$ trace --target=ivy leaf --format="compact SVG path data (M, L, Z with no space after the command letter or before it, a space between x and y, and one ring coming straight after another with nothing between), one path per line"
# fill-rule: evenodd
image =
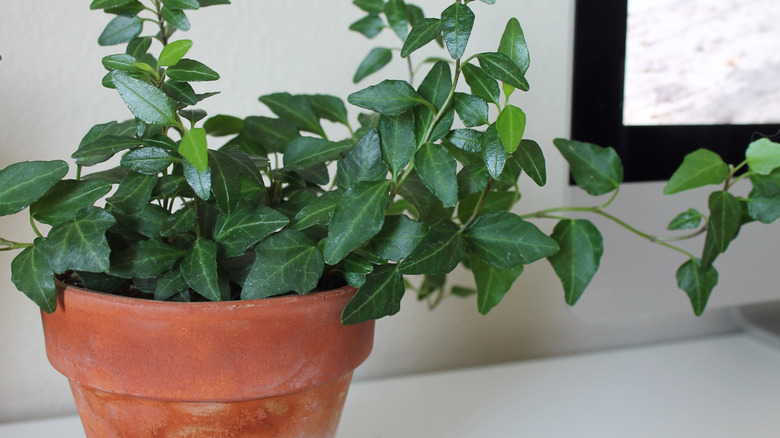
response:
M205 171L201 171L184 159L182 162L184 176L188 184L199 198L203 200L208 200L211 196L211 188L212 182L211 173L211 169L207 167Z
M236 257L241 255L250 247L272 233L287 225L289 221L286 216L275 210L261 204L245 203L239 205L237 209L229 213L221 212L217 214L214 226L213 237L217 244L220 255L226 257Z
M164 149L156 147L142 147L131 151L124 155L120 162L121 165L135 172L147 175L156 175L169 167L174 161L172 156Z
M111 80L125 103L132 113L139 119L148 124L165 125L176 126L180 124L176 121L175 113L166 95L163 91L144 81L130 76L123 72L115 71L110 73Z
M349 122L347 110L342 99L332 95L317 94L313 95L303 95L312 105L317 116L349 127Z
M405 112L418 104L428 104L425 100L417 94L408 82L399 80L384 80L378 84L353 93L348 96L348 102L359 107L371 110L387 116L397 116Z
M165 94L171 98L185 105L194 105L198 103L198 98L194 90L190 84L186 82L169 81L163 82L162 89Z
M288 144L294 139L300 136L296 125L284 120L257 116L251 116L244 119L244 123L247 130L253 138L257 140L266 149L270 152L283 152Z
M225 136L239 134L242 130L244 126L244 121L237 117L219 114L211 117L204 123L203 127L206 131L208 135L217 136Z
M82 144L72 155L72 156L80 166L91 166L108 160L114 156L117 152L143 144L140 139L129 136L106 135L98 138L91 142Z
M189 289L189 286L181 273L178 269L174 269L161 276L157 282L154 294L154 299L160 301L167 300L180 293Z
M62 180L52 187L45 195L30 206L30 213L37 221L54 226L71 219L82 209L92 205L110 191L112 186L108 181L100 180L85 181L81 180Z
M31 161L12 164L0 171L0 216L17 213L42 197L45 193L62 179L67 174L68 166L64 161L58 160L54 161Z
M217 246L213 241L203 238L198 238L186 254L180 265L180 271L187 284L196 292L211 301L222 301L222 292L219 285L217 266Z
M490 52L476 55L480 65L485 72L492 77L504 83L512 86L518 89L525 91L529 91L529 85L522 71L509 57L502 53Z
M291 229L302 230L312 226L319 225L328 226L335 207L341 198L342 192L337 190L323 193L320 197L305 206L296 214L291 222Z
M137 61L133 56L125 54L117 54L104 57L101 61L105 68L110 71L117 70L129 73L137 73L143 71L136 65Z
M553 255L560 249L557 242L543 233L534 225L523 220L515 214L506 212L481 215L463 234L470 250L491 265L504 269L511 269L520 264L529 264L537 260Z
M102 32L98 39L98 44L102 46L107 46L127 43L139 35L143 29L143 23L142 19L136 16L118 15L110 21Z
M510 58L520 69L524 76L530 66L530 57L524 34L519 22L516 18L511 18L507 23L499 45L498 52L503 54Z
M419 220L424 223L430 225L434 224L444 219L451 217L452 213L452 208L444 208L441 201L424 185L414 171L399 189L399 194L413 205L419 214Z
M620 159L613 148L604 148L588 143L562 139L555 139L554 144L569 164L575 183L593 197L612 192L619 186L623 178L623 169Z
M448 141L458 148L465 151L477 153L481 152L482 148L484 133L470 129L454 129L447 135L446 140Z
M780 144L773 142L766 138L763 138L751 143L746 151L746 159L751 173L755 173L761 175L767 175L780 166Z
M208 149L205 129L201 128L193 128L186 132L182 138L177 151L192 165L200 172L205 172L208 168Z
M201 4L196 0L163 0L163 4L169 8L178 9L199 9Z
M54 273L48 259L44 238L36 238L31 247L26 248L15 257L11 264L12 281L18 290L22 292L36 304L46 313L53 313L57 306L57 298Z
M53 271L59 273L70 269L91 272L103 272L108 271L110 251L105 233L116 221L108 212L96 207L89 207L79 212L74 218L51 229L45 241L45 248Z
M481 151L484 162L489 173L492 178L497 179L501 177L507 161L507 154L506 149L503 145L495 124L492 124L485 132L483 138L483 142Z
M519 108L512 105L506 105L501 111L497 118L495 123L503 144L509 154L513 154L517 149L522 141L526 125L526 114Z
M186 58L182 58L174 65L168 68L165 73L171 79L175 81L193 82L194 81L214 81L219 79L220 75L215 71L204 64L198 61Z
M209 168L211 172L211 190L220 210L229 213L235 209L241 196L241 183L242 165L237 162L232 156L225 152L219 151L209 150Z
M477 304L480 314L485 315L500 302L509 290L516 279L522 274L524 266L521 264L511 269L503 269L497 268L483 261L478 257L471 257L470 262L470 267L474 277L477 290Z
M750 217L763 223L768 224L773 222L780 217L780 195L771 196L767 196L755 189L750 194L747 203L748 212Z
M474 14L469 7L461 3L454 3L443 11L441 15L442 28L446 45L450 54L453 59L460 59L463 55L472 30L475 19Z
M417 275L424 274L443 274L451 272L465 257L465 246L458 226L449 220L442 220L431 227L426 235L409 255L399 265L399 271L403 274Z
M392 182L388 181L369 182L367 181L358 183L344 192L334 211L328 231L328 237L325 244L324 255L325 262L332 266L340 261L353 250L364 243L380 231L385 218L384 213L390 203L389 190Z
M376 14L384 12L385 2L384 0L354 0L353 3L354 5L367 12Z
M408 32L408 27L407 6L403 0L389 0L385 5L384 11L390 27L398 36L402 41L406 40Z
M480 165L471 165L465 166L457 173L458 195L458 199L462 200L467 197L476 193L481 192L486 188L490 179L487 169L484 165L478 164Z
M163 237L169 237L186 232L193 229L195 227L197 220L197 215L194 210L187 207L183 207L166 218L161 227L160 234Z
M669 224L667 228L669 230L674 230L693 229L700 226L704 216L698 211L692 208L691 208L675 217Z
M472 127L489 124L488 113L488 105L482 98L463 93L454 93L454 108L464 125L468 127Z
M401 57L405 58L418 49L423 47L438 37L442 35L442 22L440 19L432 18L425 18L414 26L408 36L401 50Z
M376 181L385 179L387 174L387 170L382 163L382 150L379 133L376 129L369 130L353 149L348 152L344 158L338 161L336 180L337 185L341 188L349 188L362 181Z
M107 203L125 213L133 213L139 211L143 206L149 202L152 191L156 185L157 180L155 176L151 175L145 175L134 172L130 172L123 178L114 194L110 197L106 199Z
M714 239L715 248L721 253L725 252L728 246L738 233L742 223L743 209L742 205L737 198L725 191L716 191L711 194L708 201L708 205L710 210L710 218L708 226L708 231Z
M456 162L443 146L428 142L419 149L415 155L416 172L424 184L441 200L444 207L451 207L456 205L458 200L457 169Z
M512 154L525 173L540 187L546 185L546 164L544 156L540 146L534 140L522 140L518 149Z
M392 52L390 49L382 47L376 47L370 51L360 64L353 77L353 83L357 83L366 77L378 71L392 61Z
M365 283L361 286L353 299L348 303L343 312L341 317L343 325L349 325L393 315L400 311L401 300L405 292L403 278L396 265L379 265L371 273L367 275Z
M324 268L323 256L318 247L305 234L294 230L286 229L271 236L256 247L257 257L245 282L241 295L241 299L256 299L279 295L290 291L294 291L300 294L306 294L316 287Z
M393 215L386 218L383 226L380 232L369 241L370 249L380 257L387 260L398 261L408 256L418 245L423 238L429 233L429 226L413 220L404 215Z
M335 142L313 137L302 136L297 138L288 144L283 159L285 169L306 169L318 164L334 160L340 158L342 153L346 152L354 147L351 142Z
M136 0L93 0L90 6L90 10L103 9L108 9L117 7L125 5Z
M406 112L400 115L391 117L384 115L380 117L378 129L381 141L382 158L391 172L395 181L401 170L407 166L414 155L416 146L415 128L415 122L411 112Z
M370 39L376 37L383 29L385 27L384 22L376 13L369 13L368 15L352 23L349 27L349 29L360 33Z
M500 89L497 81L478 67L468 63L462 66L462 72L465 79L470 88L473 95L481 98L490 103L499 105Z
M724 182L729 172L727 164L723 161L719 155L711 151L704 149L700 149L686 155L680 167L676 170L663 190L664 194L669 195L691 189L713 184L720 184Z
M717 284L718 280L718 271L712 266L704 268L698 259L691 259L681 265L676 274L678 285L689 296L695 315L700 316L703 312L705 308L712 291Z
M259 100L268 107L271 111L282 119L291 122L303 130L314 133L322 137L326 137L313 105L305 96L294 96L285 92L265 95L260 97Z
M192 46L192 40L184 39L171 42L161 50L158 60L158 66L163 67L173 66L177 64L189 50Z
M184 11L163 6L160 10L160 13L163 19L173 28L185 31L189 30L191 26L189 21Z
M151 240L142 240L134 243L114 256L112 260L110 271L111 275L122 278L155 278L172 269L175 264L184 257L185 251L156 239Z
M130 230L134 231L149 238L158 238L162 237L161 231L166 220L170 217L170 213L162 207L156 204L146 203L139 210L133 213L126 213L108 204L107 210L116 220L119 225L120 232Z
M598 229L589 220L572 220L566 219L559 222L554 229L552 237L560 245L560 250L547 258L563 285L566 303L573 306L579 299L599 268L601 256L603 255L603 238Z

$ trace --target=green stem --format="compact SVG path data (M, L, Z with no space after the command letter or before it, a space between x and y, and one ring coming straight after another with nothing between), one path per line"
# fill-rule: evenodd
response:
M33 230L38 237L44 237L42 233L40 232L35 224L32 214L30 214L29 218L30 224Z
M483 207L487 197L488 196L494 182L494 178L491 178L488 183L484 190L476 207L467 222L462 226L461 231L466 230L476 219L479 213Z
M0 237L0 251L6 251L26 248L32 246L32 243L24 243L16 242L4 239L5 238Z

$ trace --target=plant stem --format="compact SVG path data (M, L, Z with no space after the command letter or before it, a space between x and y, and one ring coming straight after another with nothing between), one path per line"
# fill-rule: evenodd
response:
M491 178L488 183L483 192L478 203L467 222L462 226L461 231L466 230L476 219L483 206L490 191L494 182L494 178Z
M44 237L42 233L40 232L35 224L32 214L30 214L29 218L30 224L33 230L38 237Z
M5 238L0 237L0 251L6 251L25 248L30 247L34 244L31 243L24 243L16 242L4 239Z

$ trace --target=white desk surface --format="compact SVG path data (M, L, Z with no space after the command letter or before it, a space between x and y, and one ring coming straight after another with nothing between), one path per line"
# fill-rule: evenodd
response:
M554 437L603 438L616 437L649 438L744 437L759 438L780 437L780 352L745 333L688 341L454 371L354 383L346 402L339 433L339 438L481 438ZM84 438L84 433L76 416L34 422L0 425L0 438Z

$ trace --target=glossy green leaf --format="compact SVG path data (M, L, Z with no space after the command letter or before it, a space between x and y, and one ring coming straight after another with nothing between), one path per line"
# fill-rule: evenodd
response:
M132 213L126 213L121 210L110 205L107 206L107 210L116 220L118 224L116 231L120 234L124 232L128 233L135 237L135 232L152 239L154 239L162 237L162 229L165 222L170 217L170 213L164 208L155 204L148 203L142 205L140 209Z
M187 82L198 81L214 81L220 78L219 74L204 64L198 61L186 58L181 58L177 63L166 70L166 75L171 79L175 81L183 81Z
M53 187L67 174L68 166L64 161L58 160L54 161L33 161L14 163L0 171L0 216L17 213L42 197L49 189Z
M186 15L183 10L170 8L166 6L163 6L160 11L162 17L168 25L180 30L185 31L189 30L191 26L189 21Z
M453 59L460 59L463 55L472 30L475 18L474 14L469 7L464 4L458 2L453 4L444 10L441 15L442 28L446 45L450 54Z
M358 143L358 145L348 152L344 158L338 161L336 180L337 185L341 188L349 188L362 181L376 181L384 179L387 174L387 170L382 163L382 150L379 133L375 128L366 133Z
M131 151L124 155L120 162L122 166L142 174L151 175L156 175L169 167L173 163L174 159L165 149L154 147L143 147Z
M80 146L72 155L77 163L83 166L91 166L108 160L118 152L140 145L142 141L134 137L113 135L105 135L89 143Z
M244 119L244 123L247 130L255 140L259 142L270 152L283 152L287 145L294 139L300 136L296 125L284 120L257 116L252 116Z
M241 165L234 160L232 156L225 152L209 150L209 168L211 171L211 190L214 197L220 210L228 213L235 209L241 196Z
M317 116L320 118L343 124L348 127L350 126L347 110L342 99L333 95L317 94L312 95L303 95L312 105Z
M178 294L189 289L189 286L181 273L178 269L174 269L161 276L157 282L154 294L154 299L160 301L168 300Z
M86 207L91 206L110 191L112 186L108 181L98 180L87 181L67 180L62 180L55 185L42 197L30 206L30 213L37 221L54 226L73 218L77 212Z
M445 274L450 272L465 258L465 245L459 227L451 221L443 220L430 227L429 231L416 247L399 265L399 269L402 274L416 275L425 274Z
M437 61L431 68L429 72L420 84L417 92L424 100L430 102L437 110L441 110L447 100L452 87L452 75L449 63L442 61ZM430 113L430 122L433 118L433 114ZM426 108L429 112L430 108Z
M116 223L115 219L106 211L96 207L88 207L76 214L74 218L51 229L45 241L45 246L49 261L54 272L60 273L69 269L92 272L105 272L109 267L110 250L105 234L108 229Z
M144 10L144 5L137 0L133 0L123 5L104 9L105 13L116 15L122 15L133 16L137 15Z
M562 139L555 139L553 143L569 164L572 175L576 184L592 196L599 196L614 191L621 184L623 177L623 169L620 159L613 148L604 148L588 143Z
M366 275L373 271L374 267L368 260L356 254L352 253L345 258L341 263L341 271L347 283L354 287L359 288L365 284L366 279Z
M179 9L199 9L200 5L197 0L162 0L162 3L166 6L170 8Z
M557 242L543 233L534 225L521 219L513 213L500 212L481 216L463 233L470 250L491 265L504 269L510 269L520 264L528 264L556 253L559 248Z
M117 54L115 55L109 55L102 58L101 62L106 69L110 71L116 70L131 73L136 73L141 72L141 69L136 65L137 61L134 57L126 54Z
M482 98L463 93L456 92L454 96L454 108L464 125L468 127L472 127L489 124L488 113L488 105Z
M158 60L158 66L163 67L175 66L184 56L189 51L193 44L191 40L184 39L171 42L161 50Z
M32 246L25 249L16 256L11 264L12 281L18 290L22 292L45 312L50 313L55 312L57 305L57 298L54 273L48 259L43 238L36 238Z
M333 142L319 138L303 136L295 139L287 146L283 159L285 169L306 169L318 164L335 160L341 157L341 155L354 147L352 143L348 142Z
M492 124L485 132L483 138L483 142L481 151L484 162L489 173L492 178L497 179L501 177L507 161L507 153L506 149L503 145L495 124Z
M323 256L318 247L304 234L296 230L285 229L260 243L256 248L257 257L244 284L241 295L242 299L255 299L273 296L292 291L305 295L316 287L324 268Z
M721 253L725 252L729 244L736 236L742 224L743 210L742 204L734 196L727 192L723 191L716 191L711 194L708 200L708 204L710 211L710 216L708 224L708 231L713 236L716 249Z
M378 84L350 94L348 98L348 102L359 107L371 110L387 116L397 116L417 105L427 103L423 98L418 95L408 82L399 80L384 80Z
M324 137L326 136L320 123L314 107L310 101L303 96L294 96L285 92L261 96L259 100L267 106L271 111L282 119L289 121L299 127L300 129L314 133Z
M182 138L177 151L192 165L201 172L205 172L208 167L208 148L205 128L193 128L186 132Z
M353 4L363 10L367 12L376 14L384 12L385 2L384 0L353 0Z
M675 217L668 225L667 229L672 230L694 229L700 226L704 217L699 211L691 208Z
M226 136L240 133L244 126L244 121L238 117L220 114L211 117L204 123L203 127L208 135L217 136Z
M507 23L499 45L498 52L504 54L508 57L520 68L523 75L527 72L530 64L530 56L524 34L519 22L516 18L511 18Z
M249 203L241 203L237 209L229 213L221 212L217 214L214 226L213 236L218 246L219 253L225 257L236 257L241 255L250 247L272 233L287 225L289 221L286 216L271 208L261 204Z
M110 271L111 275L123 278L155 278L172 269L175 264L184 257L185 251L156 239L142 240L134 243L113 257Z
M452 209L443 207L441 201L424 185L414 171L399 189L399 194L413 205L417 211L419 215L418 219L425 224L431 225L448 218L452 216Z
M376 14L371 13L349 25L349 29L360 33L369 38L374 38L384 29L385 25L383 20Z
M342 191L330 191L324 193L318 198L302 208L292 219L290 227L297 230L302 230L312 226L318 225L327 226L330 222L331 217L336 206L341 198Z
M150 199L152 191L156 185L157 179L155 175L145 175L134 172L130 172L123 178L114 194L110 197L106 199L107 203L125 213L133 213L140 210L142 206L148 203Z
M718 271L712 266L703 268L699 260L689 260L681 265L676 274L678 285L689 296L695 315L700 316L703 312L706 306L712 291L717 284L718 280Z
M147 124L168 125L174 126L178 124L174 111L167 97L163 91L144 81L132 77L122 72L115 71L111 73L111 79L124 102L135 116Z
M196 226L197 216L195 211L187 207L183 207L172 214L168 217L166 219L162 225L160 232L161 236L165 237L169 237L192 230Z
M205 171L201 171L191 164L185 159L182 163L184 176L188 184L199 198L203 200L208 200L211 196L211 186L212 182L211 175L211 169L207 167Z
M766 138L762 138L751 143L748 147L746 153L746 159L751 173L755 173L761 175L767 175L780 166L780 143L773 142Z
M411 112L407 112L397 116L380 116L378 129L381 141L382 158L392 174L394 179L399 175L401 170L405 168L409 163L414 155L417 142L415 135L415 123L414 118Z
M481 68L490 76L500 81L510 85L518 89L525 91L529 91L529 85L521 69L506 55L502 53L490 52L477 55Z
M127 44L126 49L126 54L136 59L140 58L145 55L151 46L152 38L150 37L136 37Z
M559 222L556 226L551 237L557 242L561 250L547 258L563 285L566 303L573 306L579 299L599 268L600 260L604 250L602 236L598 229L588 220L572 220L566 219Z
M402 41L406 40L408 32L408 25L407 6L403 0L389 0L385 5L384 11L390 27Z
M473 95L483 99L487 102L499 105L500 89L497 81L487 74L480 68L471 64L466 64L462 66L462 71L464 78L469 86Z
M490 178L487 168L483 165L469 165L464 167L457 173L458 199L461 200L473 194L482 192L488 185Z
M384 213L390 203L389 190L391 185L391 181L367 182L358 183L344 192L334 211L328 231L324 252L325 262L331 265L335 265L354 249L360 246L380 231L385 218Z
M473 274L477 290L477 303L478 311L483 315L488 314L491 309L500 303L503 298L510 289L515 280L522 274L524 267L522 264L510 269L501 269L484 262L478 257L471 257L470 262L470 267Z
M780 194L780 168L778 168L766 175L762 175L754 173L749 174L750 181L755 189L765 196L769 197L773 197Z
M481 152L484 138L484 133L470 129L455 129L450 132L446 139L456 147L465 151L477 153Z
M401 50L401 57L405 58L415 51L423 47L438 37L442 35L442 22L440 19L432 18L425 18L414 26L407 37Z
M400 311L401 300L405 292L403 277L399 272L396 265L378 265L373 272L367 275L365 283L359 288L357 293L344 309L341 319L343 324L349 325L393 315Z
M496 120L496 127L503 144L509 154L513 154L517 149L522 141L526 126L526 114L519 108L512 105L508 105L501 110Z
M398 261L408 256L418 245L428 233L429 229L427 225L413 220L404 215L387 216L381 231L370 240L369 245L370 249L379 256L387 260Z
M698 149L697 151L687 154L679 168L674 173L665 187L663 193L669 195L691 189L713 184L720 184L724 182L729 172L727 164L723 161L719 155L711 151L704 149Z
M445 148L440 145L432 143L426 143L419 149L415 155L415 169L422 182L441 200L444 207L454 207L458 200L458 189L456 173L457 168L455 159L449 154Z
M98 44L102 46L107 46L127 43L140 34L143 29L143 23L142 19L136 16L118 15L110 21L101 34L98 39Z
M534 140L522 140L518 148L513 154L514 157L521 167L524 172L539 186L544 186L547 180L546 171L546 162L541 147Z
M169 80L162 84L162 89L165 94L177 101L187 105L194 105L198 103L198 99L194 90L190 84L186 82L171 81Z
M213 241L199 237L187 252L180 265L180 270L187 284L196 292L211 301L222 301L222 293L219 284L217 262L217 246Z
M134 1L135 0L93 0L90 6L90 10L102 9L113 8L125 5Z
M771 196L767 196L756 190L753 190L750 194L747 204L748 212L750 217L764 223L768 224L773 222L780 217L780 195Z

